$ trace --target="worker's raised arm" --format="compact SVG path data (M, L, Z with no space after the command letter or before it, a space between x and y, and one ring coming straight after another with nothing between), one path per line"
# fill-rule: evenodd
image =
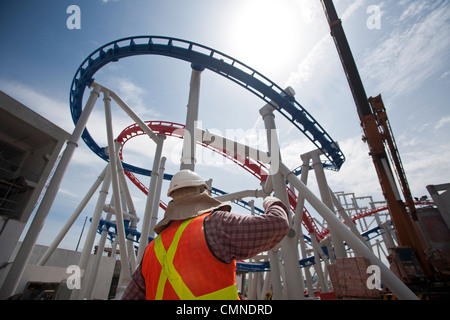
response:
M264 200L263 204L265 211L265 215L254 216L240 215L222 211L218 211L213 213L205 219L205 235L211 252L222 262L229 263L236 259L244 259L252 257L261 252L270 250L280 242L287 234L289 230L289 226L287 210L283 203L276 198L269 197Z

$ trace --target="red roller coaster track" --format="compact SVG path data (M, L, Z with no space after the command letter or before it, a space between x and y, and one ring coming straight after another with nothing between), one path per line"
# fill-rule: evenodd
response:
M247 171L262 182L266 180L269 172L268 168L262 163L249 158L243 158L237 155L229 155L225 149L220 149L204 143L198 142L198 144L215 152L232 161ZM148 127L157 134L162 134L183 139L185 125L164 121L145 121ZM126 142L135 137L147 134L137 124L133 124L124 129L116 139L121 145L119 152L120 159L123 160L123 148ZM304 207L302 223L309 234L315 234L318 240L321 240L329 234L328 228L320 231L306 208ZM148 194L148 188L131 172L124 170L127 176L143 193ZM368 216L380 211L387 210L387 207L381 207L363 212L352 217L352 221ZM297 204L297 197L291 189L287 186L287 191L291 210L295 212ZM160 206L164 211L167 206L164 202L160 201Z

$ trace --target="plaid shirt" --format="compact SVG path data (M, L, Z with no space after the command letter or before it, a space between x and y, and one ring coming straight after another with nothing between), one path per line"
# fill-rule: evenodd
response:
M277 201L268 204L265 215L256 216L240 215L218 210L205 218L205 235L210 250L214 256L224 263L229 263L236 259L245 259L250 258L261 252L267 251L271 249L279 243L289 231L289 226L286 207L281 202ZM144 300L146 297L145 281L141 269L141 264L136 269L128 286L122 297L122 300Z

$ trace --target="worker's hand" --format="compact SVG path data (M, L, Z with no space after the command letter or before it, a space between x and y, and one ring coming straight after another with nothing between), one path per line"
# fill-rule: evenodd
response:
M279 201L281 200L277 198L272 196L270 196L266 197L263 201L263 207L265 211L266 209L266 208L269 204L270 203L278 201Z

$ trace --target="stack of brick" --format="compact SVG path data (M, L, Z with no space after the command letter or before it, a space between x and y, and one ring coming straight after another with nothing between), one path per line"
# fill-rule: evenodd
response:
M367 279L371 275L367 273L367 268L369 267L370 263L369 259L362 257L349 257L347 258L337 258L335 264L328 265L328 270L333 287L337 298L346 299L356 298L357 299L380 299L380 291L377 289L369 289L367 285Z

